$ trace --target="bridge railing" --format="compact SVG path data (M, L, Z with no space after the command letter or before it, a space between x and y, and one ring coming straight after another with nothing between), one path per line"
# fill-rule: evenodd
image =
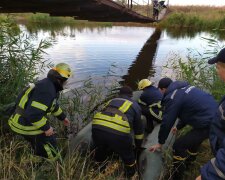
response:
M152 0L112 0L126 7L131 9L136 12L140 14L148 17L152 17L153 15L153 9ZM168 7L169 3L169 0L167 0L166 6Z
M153 9L152 5L151 0L138 0L140 1L136 0L137 1L133 0L113 0L116 2L128 8L129 8L138 13L145 16L151 17L153 13Z

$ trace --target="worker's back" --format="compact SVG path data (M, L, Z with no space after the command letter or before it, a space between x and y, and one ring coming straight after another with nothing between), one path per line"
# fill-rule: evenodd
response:
M142 131L142 125L140 117L141 117L141 110L139 105L129 97L125 95L124 95L117 98L115 98L109 101L106 106L103 110L102 112L96 114L93 121L92 128L97 129L101 129L107 131L118 133L125 135L125 134L129 135L133 127L135 131ZM117 116L115 115L120 116L118 120L114 119L116 120L110 122L110 124L106 125L105 123L101 123L102 121L97 120L108 117L115 117ZM113 124L114 125L116 124L117 128L113 128ZM121 129L117 126L124 126ZM122 121L119 120L120 118Z
M171 83L167 90L167 91L164 98L163 97L162 105L166 105L167 107L167 112L169 107L171 110L173 107L173 111L178 114L177 115L183 123L188 124L196 128L202 128L210 125L211 122L214 117L216 111L217 105L217 104L213 97L209 94L193 86L191 86L186 82L178 81L174 81L176 82ZM170 103L166 102L170 101Z

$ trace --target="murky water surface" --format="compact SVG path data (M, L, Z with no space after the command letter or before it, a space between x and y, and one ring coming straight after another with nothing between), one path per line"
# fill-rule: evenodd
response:
M21 29L35 36L37 41L44 39L51 39L53 45L45 51L48 53L45 57L54 63L65 62L71 65L74 73L71 82L76 82L91 77L96 80L108 75L115 75L119 80L122 81L136 89L136 82L142 78L153 77L157 80L161 75L161 68L168 60L174 54L178 54L184 58L189 52L188 48L201 53L208 47L208 42L201 38L211 38L211 34L204 32L183 32L179 31L175 32L171 31L161 30L149 27L127 27L123 26L103 27L62 27L58 29L39 28L34 30L28 30L25 26L21 25Z

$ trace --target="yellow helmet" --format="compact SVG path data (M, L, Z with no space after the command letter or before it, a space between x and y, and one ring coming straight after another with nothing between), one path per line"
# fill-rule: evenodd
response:
M71 69L69 65L65 63L61 63L57 64L54 68L53 66L53 70L57 71L61 76L65 78L69 78L72 74Z
M152 83L150 80L146 79L142 79L138 84L138 89L141 90L145 88L146 87L150 86Z

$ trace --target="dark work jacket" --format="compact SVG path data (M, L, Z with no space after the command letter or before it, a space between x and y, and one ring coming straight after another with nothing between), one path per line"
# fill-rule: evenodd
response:
M59 96L59 90L60 92L63 88L59 85L57 81L51 78L46 78L41 80L36 83L34 88L29 95L29 98L26 104L24 114L23 116L19 118L19 123L26 126L32 126L32 124L38 121L43 118L42 117L47 115L47 113L53 113L59 110L59 106L57 101ZM39 102L39 103L43 104L49 108L45 111L39 109L34 107L31 105L33 101ZM50 127L49 123L47 120L46 124L41 127L40 126L40 130L45 131L49 129ZM62 111L57 117L60 120L64 120L66 116ZM17 105L24 93L24 90L18 97L16 101Z
M180 122L177 129L180 129L186 125L189 125L197 129L205 128L209 128L210 125L215 115L217 104L214 99L211 95L193 86L190 86L187 82L179 81L175 81L170 84L166 91L162 100L163 112L163 118L158 137L159 144L164 144L168 136L170 131L174 124L177 118L179 118Z
M148 106L154 103L156 103L162 100L163 95L162 94L159 90L159 89L153 86L149 86L149 87L144 88L143 92L140 97L140 100L146 104Z
M220 171L224 176L225 178L225 95L219 105L216 115L212 123L210 131L210 139L211 147L215 157L206 164L205 164L201 170L201 175L203 180L217 180L222 179L220 173L217 173Z
M142 136L144 131L143 126L141 119L141 109L137 102L136 102L129 97L124 95L123 95L119 97L111 100L110 102L109 100L109 104L107 104L106 108L109 107L114 107L118 109L120 108L125 101L126 100L128 100L133 103L132 104L128 110L124 113L126 116L128 120L130 128L131 128L131 132L133 131L135 136ZM95 129L99 129L120 135L126 136L130 136L130 134L128 134L121 132L115 130L105 126L94 124L92 124L92 128ZM135 143L138 144L140 147L143 138L134 138L139 141L137 142ZM103 109L102 113L110 116L114 116L113 114L104 112L104 110Z

